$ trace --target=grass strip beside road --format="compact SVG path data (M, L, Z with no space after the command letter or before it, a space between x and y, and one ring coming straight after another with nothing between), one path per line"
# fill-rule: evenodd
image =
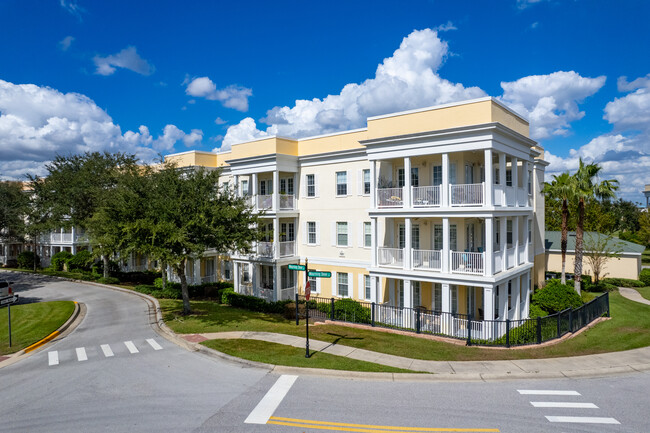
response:
M241 339L224 339L222 340L211 340L200 343L208 347L236 357L253 361L277 365L350 371L401 373L414 373L414 371L386 366L315 351L310 351L310 358L305 358L305 349L265 341Z
M610 297L611 319L597 325L568 340L551 346L511 350L499 350L465 346L404 335L337 325L310 326L310 338L337 344L416 359L444 361L534 359L584 355L633 349L650 345L650 306L625 299L617 292L611 292ZM299 336L305 336L304 321L297 327L294 322L277 315L262 314L205 301L192 302L193 314L183 317L181 300L160 300L165 322L175 332L183 334L234 331L260 331L281 333Z
M70 317L74 311L75 305L73 301L53 301L15 305L11 307L12 347L9 346L7 307L0 309L0 355L4 355L17 352L37 342L46 337L63 325Z
M641 296L648 300L650 300L650 285L649 287L637 288L633 288L636 290L641 294Z

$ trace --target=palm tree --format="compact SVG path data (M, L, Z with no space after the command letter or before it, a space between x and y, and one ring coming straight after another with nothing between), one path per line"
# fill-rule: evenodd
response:
M575 195L574 179L567 171L558 176L554 175L551 183L546 182L543 191L548 198L553 198L562 200L561 242L562 271L561 276L561 283L566 285L566 259L569 213L568 202L573 200Z
M606 199L615 197L615 192L618 188L618 181L614 179L609 180L605 180L598 182L598 173L601 171L602 167L595 163L585 164L580 158L578 170L573 177L575 195L578 200L578 219L576 229L575 263L574 272L574 288L579 295L582 271L583 245L583 233L585 209L585 201L590 198Z

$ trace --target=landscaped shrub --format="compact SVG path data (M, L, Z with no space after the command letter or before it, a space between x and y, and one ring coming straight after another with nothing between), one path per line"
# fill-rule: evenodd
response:
M365 307L355 300L346 298L337 300L334 303L334 320L341 320L356 323L371 323L371 313L370 308ZM328 319L331 314L331 305L328 303L318 303L317 307L320 312L327 314Z
M592 284L586 287L585 286L585 291L594 292L607 292L614 291L618 290L618 286L602 280L596 284Z
M17 264L19 268L26 269L34 269L34 261L36 261L36 267L39 268L40 266L40 257L32 251L23 251L18 255L17 260Z
M114 273L116 277L120 279L120 281L129 283L138 284L152 285L160 274L160 272L156 271L140 271L136 272L118 272Z
M618 278L604 278L603 282L611 284L618 287L627 287L631 288L636 287L643 287L646 285L641 281L632 279Z
M533 294L531 303L551 314L561 311L567 308L577 308L582 305L582 301L580 297L575 291L572 285L564 285L558 280L553 279L547 281L545 287Z
M102 277L98 279L97 282L104 284L116 284L120 283L120 280L118 278L112 277Z
M547 312L537 305L531 303L529 313L529 318L544 317L548 315L548 312Z
M640 274L639 280L644 283L645 286L650 286L650 269L643 269Z
M263 299L252 296L243 295L227 289L223 291L222 299L222 303L230 305L234 307L259 312L278 314L282 314L285 310L286 305L292 302L291 300L286 300L274 302L267 302Z
M64 265L67 263L68 259L72 257L71 253L67 251L60 251L52 256L50 267L56 271L61 271L64 269Z
M94 260L91 252L86 250L78 251L74 256L69 257L66 261L68 265L68 270L78 269L79 270L90 271Z

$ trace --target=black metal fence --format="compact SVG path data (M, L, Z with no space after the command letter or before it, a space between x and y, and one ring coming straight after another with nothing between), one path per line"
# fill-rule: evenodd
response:
M466 340L467 345L500 346L508 347L537 344L559 338L568 333L573 333L586 326L599 317L610 315L609 304L609 294L605 293L576 309L568 309L548 316L529 319L511 320L475 320L469 315L428 310L421 308L403 308L368 302L360 302L350 299L343 299L312 297L306 302L303 295L296 295L297 303L307 303L310 318L365 324L373 326L442 336Z

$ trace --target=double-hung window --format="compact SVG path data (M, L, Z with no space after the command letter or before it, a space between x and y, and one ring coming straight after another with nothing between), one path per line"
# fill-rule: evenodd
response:
M338 293L339 297L348 297L349 289L349 280L348 273L337 273Z
M317 244L316 227L316 222L307 222L308 240L308 244L313 245Z
M249 195L249 185L248 180L242 180L241 184L242 190L242 196L246 196Z
M336 225L337 246L347 246L349 245L348 240L348 223L346 222L337 222Z
M371 283L370 276L368 275L364 275L364 291L365 299L369 300L371 297Z
M413 290L413 306L416 307L421 306L421 285L420 281L412 281L411 283Z
M370 169L366 169L362 171L363 179L363 194L365 195L369 195L370 193L371 186L370 185Z
M450 246L450 250L454 251L458 251L457 244L457 225L453 224L450 225L450 230L449 235L450 237L449 242Z
M347 174L346 170L341 172L336 172L336 195L339 196L346 196L347 194Z
M307 176L306 174L307 193L307 197L314 197L316 196L316 192L315 175L313 174L308 174Z
M506 172L506 186L513 186L512 177L512 171L511 169L507 169Z
M364 222L364 247L371 247L372 243L371 223L369 222Z
M511 249L513 242L513 224L511 219L508 219L506 223L507 230L506 237L507 247Z
M440 165L438 166L433 166L433 184L434 186L438 186L442 184L442 166Z
M442 288L440 283L433 283L433 294L434 298L433 307L434 311L441 311L442 309Z

